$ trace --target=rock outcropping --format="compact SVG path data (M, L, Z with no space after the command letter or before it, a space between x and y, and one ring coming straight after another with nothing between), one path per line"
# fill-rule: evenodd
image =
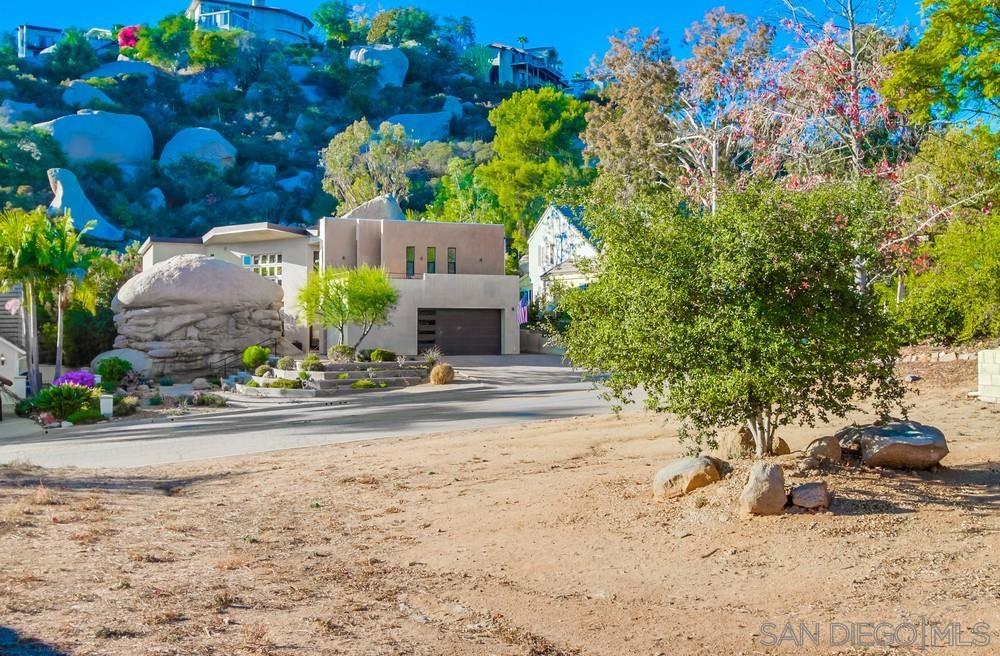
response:
M409 138L419 142L442 141L449 137L453 115L450 111L435 112L416 114L398 114L389 117L385 122L401 125Z
M186 157L207 163L221 171L229 169L236 164L237 149L219 133L214 128L183 128L166 144L160 158L160 167L180 164Z
M279 338L282 324L280 312L283 294L280 286L238 265L202 255L180 255L158 264L129 280L120 290L113 303L118 331L115 348L130 348L145 353L151 360L150 376L168 375L178 382L219 373L217 363L229 359L231 369L239 365L239 356L247 346Z
M135 75L145 77L147 85L152 86L156 80L157 69L148 63L144 62L125 60L120 60L107 63L102 65L96 69L82 76L83 80L98 78L112 78Z
M58 168L48 169L48 177L50 186L55 197L49 207L49 214L54 215L61 215L67 212L71 214L74 226L78 231L91 221L95 222L95 226L86 234L90 237L110 242L121 242L124 237L123 231L110 223L95 207L87 197L74 173L68 169Z
M141 116L90 110L81 110L76 114L64 116L52 121L36 124L36 128L50 132L61 147L71 163L103 160L125 167L147 167L153 155L153 135L146 121Z
M343 215L344 218L379 220L396 220L405 221L406 217L395 197L391 195L383 195L365 202Z
M107 105L115 105L114 101L102 91L82 80L75 80L70 82L62 96L62 100L66 105L77 108L85 108L95 103Z
M387 86L403 86L409 67L409 60L401 49L389 45L378 44L369 46L360 46L352 48L350 54L350 60L357 64L374 66L378 68L377 85L379 90Z

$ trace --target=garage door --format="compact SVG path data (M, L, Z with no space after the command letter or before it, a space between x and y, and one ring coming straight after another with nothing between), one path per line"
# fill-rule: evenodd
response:
M421 352L432 346L437 346L447 355L499 355L501 351L501 332L502 310L419 309L418 314L418 345Z

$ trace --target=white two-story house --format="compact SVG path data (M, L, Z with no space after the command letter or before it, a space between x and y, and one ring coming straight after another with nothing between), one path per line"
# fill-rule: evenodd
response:
M254 34L263 40L273 40L288 44L309 43L309 33L313 26L312 21L306 17L286 9L267 6L266 0L250 0L246 2L238 2L226 0L192 0L184 15L195 22L197 30L243 30Z
M598 253L591 239L589 232L581 219L581 209L552 205L546 209L528 238L528 274L533 300L551 300L551 290L557 284L566 287L580 287L588 284L588 277L578 269L581 262L595 258Z

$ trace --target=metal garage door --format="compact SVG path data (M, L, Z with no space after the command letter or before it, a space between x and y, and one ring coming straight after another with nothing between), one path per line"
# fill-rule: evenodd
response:
M419 309L418 314L418 345L421 352L432 346L437 346L447 355L501 355L501 332L502 310Z

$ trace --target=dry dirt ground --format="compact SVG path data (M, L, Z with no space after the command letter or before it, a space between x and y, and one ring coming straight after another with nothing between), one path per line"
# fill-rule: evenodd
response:
M834 466L801 481L826 478L836 496L830 513L742 519L733 510L748 464L737 463L732 477L678 501L656 502L649 487L654 470L681 453L672 424L640 414L588 417L477 432L343 445L233 459L133 470L45 470L18 463L0 468L0 654L187 654L476 654L683 654L838 653L843 654L1000 653L1000 408L966 398L976 379L972 362L907 366L923 375L912 417L942 427L952 447L942 469L924 473L879 471L853 466ZM900 640L908 641L912 622L927 640L956 645L919 651L906 647L865 648L874 641L864 623L887 622ZM794 449L844 423L783 431ZM792 641L800 626L819 635Z

